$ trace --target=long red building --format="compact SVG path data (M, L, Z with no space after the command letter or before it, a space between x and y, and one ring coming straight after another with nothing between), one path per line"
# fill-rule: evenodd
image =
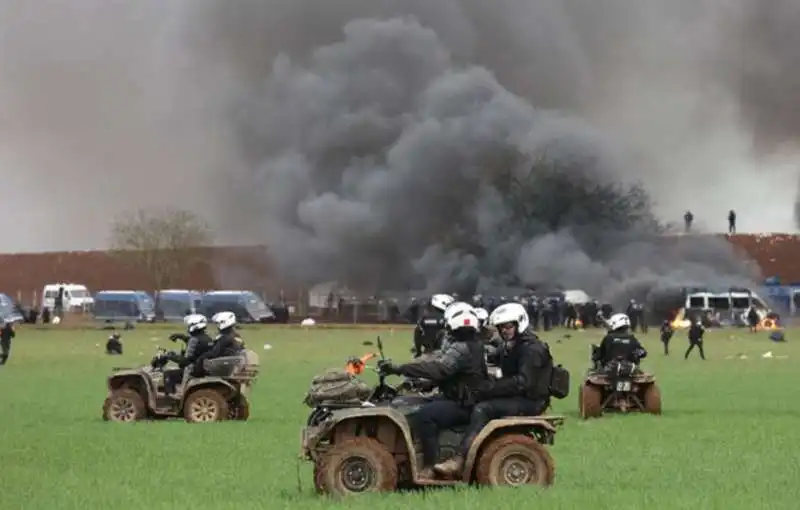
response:
M155 285L150 276L105 252L98 251L0 254L0 291L28 300L47 283L72 282L85 284L91 289L152 289ZM283 279L270 267L268 250L263 247L220 247L205 249L177 278L172 287L193 289L228 288L249 288L274 296L282 289L287 296L299 293L302 289ZM800 282L800 236L783 234L725 236L742 254L755 262L765 277L777 276L785 283Z

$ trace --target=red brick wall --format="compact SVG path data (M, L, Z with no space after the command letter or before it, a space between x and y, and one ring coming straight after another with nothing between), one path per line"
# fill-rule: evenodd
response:
M89 251L30 254L0 254L0 292L16 295L20 292L24 301L29 302L34 292L40 292L45 283L70 282L86 284L91 290L108 289L151 289L154 285L149 276L103 252ZM271 270L267 250L262 247L224 247L204 250L200 257L179 276L176 288L206 289L215 288L248 288L276 296L282 288L287 296L296 296L300 289L281 279ZM775 234L762 236L750 235L732 236L728 239L756 262L765 276L778 276L785 282L800 282L800 236Z

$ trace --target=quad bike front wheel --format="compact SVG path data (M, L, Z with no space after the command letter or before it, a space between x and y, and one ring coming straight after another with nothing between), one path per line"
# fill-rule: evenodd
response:
M643 404L645 412L650 414L659 415L661 414L661 395L660 390L657 385L654 383L647 386L644 392Z
M478 460L476 471L476 480L480 485L497 486L514 486L531 485L548 486L552 485L555 475L555 466L554 461L545 447L532 437L521 434L515 434L500 437L491 442L484 450Z
M235 421L248 421L250 414L250 407L248 399L242 395L238 395L229 405L229 419Z
M203 423L224 421L230 418L230 409L228 404L224 397L217 391L212 389L200 389L190 394L186 399L183 407L185 420L190 423Z
M138 421L145 419L147 414L145 403L140 394L135 390L128 388L115 390L106 398L103 408L103 417L104 421L120 422L124 423Z
M320 459L315 469L315 486L318 491L335 496L348 496L362 493L395 491L398 481L398 472L396 463L393 456L383 444L376 440L368 437L355 437L338 443Z
M597 387L588 383L584 383L581 387L579 393L579 411L581 416L584 420L596 417L600 417L602 413L602 391Z

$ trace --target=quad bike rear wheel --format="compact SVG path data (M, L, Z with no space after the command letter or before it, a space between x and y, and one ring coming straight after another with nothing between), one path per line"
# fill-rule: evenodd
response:
M249 419L250 411L250 407L248 399L242 395L238 395L229 405L229 419L235 421L246 421Z
M114 390L104 403L103 410L103 417L105 421L120 422L131 422L143 420L147 417L147 412L144 400L138 392L129 388L123 388L118 390Z
M586 382L581 387L579 393L579 411L582 419L587 419L595 417L600 417L602 413L602 394L601 389Z
M659 415L661 414L661 397L660 390L657 385L654 383L647 386L644 393L643 403L645 412L650 414Z
M183 408L185 420L190 423L203 423L224 421L229 419L230 414L229 405L223 396L217 391L213 389L201 389L191 393L186 399Z
M532 437L521 434L514 434L499 437L486 446L479 458L476 469L476 480L480 485L499 486L514 486L531 485L548 486L552 485L555 475L555 467L553 459L545 447Z
M336 496L348 496L362 493L395 491L398 481L398 472L396 463L392 455L384 445L377 440L367 437L355 437L338 443L320 459L315 471L315 487L322 492Z

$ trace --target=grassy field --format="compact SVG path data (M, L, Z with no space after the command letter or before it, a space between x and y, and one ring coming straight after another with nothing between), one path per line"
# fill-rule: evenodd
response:
M580 422L576 412L576 393L555 404L555 412L568 416L552 450L557 466L556 484L550 490L442 490L424 493L369 496L340 503L317 497L312 490L310 465L297 466L299 432L309 411L301 402L311 377L324 369L342 365L347 356L365 353L364 340L374 339L376 332L364 329L301 330L268 328L244 330L245 341L261 353L262 375L253 392L251 421L192 426L179 421L124 425L101 422L100 414L107 372L115 365L133 366L149 360L157 345L169 347L164 329L127 332L123 336L126 352L123 357L107 357L102 353L105 331L21 330L8 365L0 369L0 461L2 509L170 509L327 508L340 505L352 509L366 508L463 509L475 508L624 509L796 509L800 498L799 403L795 391L800 385L798 343L775 344L762 335L736 331L712 333L706 342L709 361L702 362L696 354L684 361L685 337L679 333L673 341L674 354L664 357L655 332L643 339L651 354L643 366L658 375L665 409L662 417L635 415ZM557 344L561 332L548 336L556 358L572 370L574 387L587 366L590 342L599 341L599 332L581 332ZM380 331L394 360L408 358L410 332ZM776 358L761 358L766 351L772 351ZM264 342L274 347L262 352Z

